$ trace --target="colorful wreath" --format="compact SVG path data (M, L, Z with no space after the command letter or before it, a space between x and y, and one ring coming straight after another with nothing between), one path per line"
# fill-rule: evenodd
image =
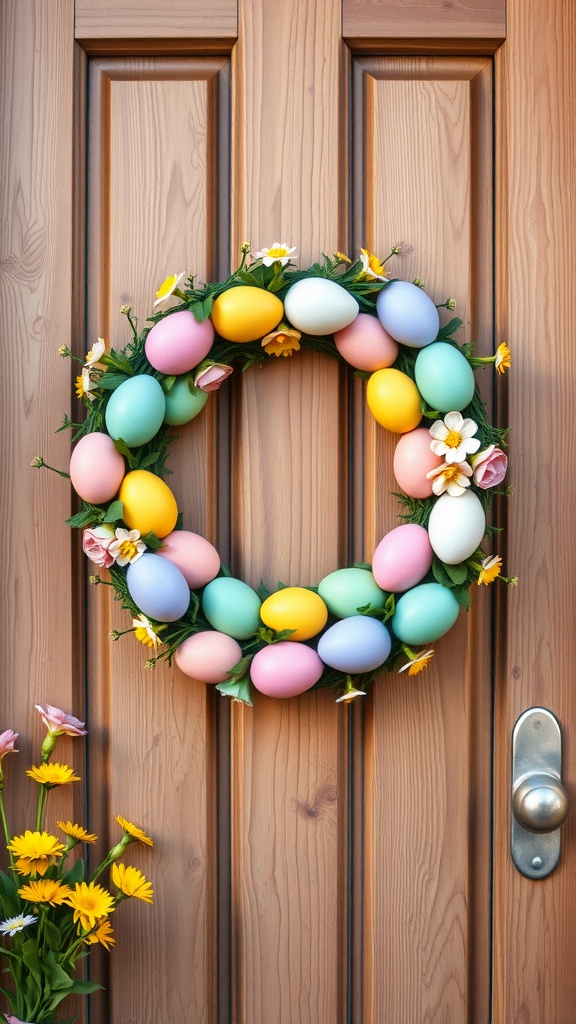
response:
M83 507L66 522L83 530L83 550L109 577L90 576L91 583L108 583L132 617L132 633L153 652L148 668L164 657L187 674L249 704L252 686L269 696L291 697L314 687L338 687L343 702L365 693L367 684L383 669L418 672L426 667L434 652L427 647L454 626L461 607L470 607L469 587L501 578L502 559L481 549L482 542L496 530L485 521L491 500L506 473L505 431L488 423L473 371L491 362L501 375L510 364L510 350L502 343L493 357L474 358L471 344L459 346L452 336L462 323L455 317L441 327L439 309L454 310L454 298L436 306L419 281L409 282L387 277L385 263L364 249L356 263L339 252L299 271L292 260L294 249L277 243L249 258L250 245L243 245L240 267L225 281L198 286L183 273L167 279L156 294L155 308L168 300L180 303L153 313L140 333L130 307L122 307L133 336L123 351L108 350L100 338L86 357L75 386L88 414L81 423L66 419L60 429L74 429L69 477ZM238 363L243 371L272 357L288 357L306 347L344 361L365 379L368 410L383 428L400 435L393 460L403 523L384 536L368 562L334 570L314 586L279 585L273 593L262 583L256 591L229 573L212 544L187 528L164 478L172 430L196 417ZM59 354L74 357L66 345ZM46 466L42 456L33 465ZM396 245L387 259L401 251Z

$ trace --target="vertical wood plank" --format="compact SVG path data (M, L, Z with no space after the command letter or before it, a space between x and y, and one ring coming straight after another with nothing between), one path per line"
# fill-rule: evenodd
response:
M498 316L501 333L510 338L514 359L508 390L514 493L508 508L509 563L519 577L519 586L500 607L499 620L502 624L496 709L495 940L494 1020L533 1023L548 1020L566 1024L574 1018L576 983L570 955L575 916L576 824L573 809L561 831L561 863L552 875L541 881L527 880L514 869L509 853L510 805L510 747L513 725L522 710L540 704L550 709L560 721L564 742L563 775L574 808L576 698L573 683L573 623L576 600L576 553L571 533L576 489L570 461L575 442L573 406L576 365L572 343L575 315L573 255L576 220L574 197L575 121L574 60L576 49L576 9L566 1L545 9L520 0L510 0L508 40L497 56L498 232Z

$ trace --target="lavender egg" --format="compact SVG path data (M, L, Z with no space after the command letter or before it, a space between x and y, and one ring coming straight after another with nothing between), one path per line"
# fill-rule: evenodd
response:
M385 626L377 619L362 615L358 615L342 619L329 628L321 637L318 646L318 654L324 663L340 671L353 674L371 671L382 665L388 657L391 647L391 638Z
M250 668L251 681L260 692L275 698L285 698L299 695L309 689L318 681L324 669L323 663L316 651L304 644L281 641L275 644L269 645L258 652L252 660Z
M386 331L397 341L409 347L422 348L430 344L436 339L439 329L439 315L436 306L427 294L419 286L403 281L394 281L382 288L378 296L376 306L379 319Z
M128 590L133 601L146 616L159 622L172 622L182 617L188 609L190 598L190 590L182 573L175 565L153 553L145 553L128 567L126 577Z

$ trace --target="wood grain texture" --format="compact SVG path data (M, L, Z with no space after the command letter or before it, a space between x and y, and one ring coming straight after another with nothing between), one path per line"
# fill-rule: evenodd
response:
M343 35L346 40L361 38L376 40L412 38L441 39L455 39L459 48L462 40L482 38L493 41L504 39L506 31L506 0L454 0L448 4L438 0L358 0L343 0Z
M496 67L499 99L497 117L499 203L498 210L498 313L500 330L512 340L515 364L508 383L514 494L509 506L508 563L519 576L519 585L499 611L502 626L498 676L496 734L495 1021L531 1024L548 1020L566 1024L574 1019L576 980L570 954L576 916L576 895L573 882L576 866L576 827L573 809L561 831L561 862L555 872L542 882L529 881L516 872L509 856L509 750L514 721L529 706L544 705L559 718L564 740L563 777L574 808L576 697L573 682L573 625L576 602L576 553L571 533L575 495L574 473L568 468L575 441L573 408L575 361L570 343L576 313L573 280L573 255L576 224L574 162L576 11L568 1L543 10L521 0L510 0L508 41L499 54ZM546 436L555 438L553 451L535 424L546 423Z
M438 645L434 661L425 678L381 677L367 706L364 733L365 918L363 923L364 971L364 1011L358 1022L408 1024L416 1021L455 1022L486 1019L488 1007L489 949L490 696L489 607L474 593L474 607ZM458 299L457 314L465 321L459 341L480 337L485 349L492 343L492 309L487 277L491 251L491 167L490 66L485 60L361 58L356 67L354 115L360 126L355 134L354 234L381 255L402 241L406 255L390 260L390 274L409 280L421 276L436 303L447 299L446 288ZM398 524L392 461L395 440L365 414L363 427L366 468L364 557L370 558L381 536ZM470 834L484 837L470 845Z
M202 0L174 0L168 5L160 4L155 0L111 0L95 4L89 0L75 0L75 33L78 40L139 39L235 39L237 32L237 0L214 0L208 5Z

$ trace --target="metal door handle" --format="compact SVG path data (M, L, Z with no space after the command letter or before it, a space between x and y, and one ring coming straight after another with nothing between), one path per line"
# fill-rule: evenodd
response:
M558 862L560 851L560 827L566 818L569 810L568 796L561 782L561 734L558 721L549 710L539 707L526 710L519 718L514 728L512 750L512 789L511 800L512 810L511 849L514 862L521 873L532 878L543 878L551 872Z

